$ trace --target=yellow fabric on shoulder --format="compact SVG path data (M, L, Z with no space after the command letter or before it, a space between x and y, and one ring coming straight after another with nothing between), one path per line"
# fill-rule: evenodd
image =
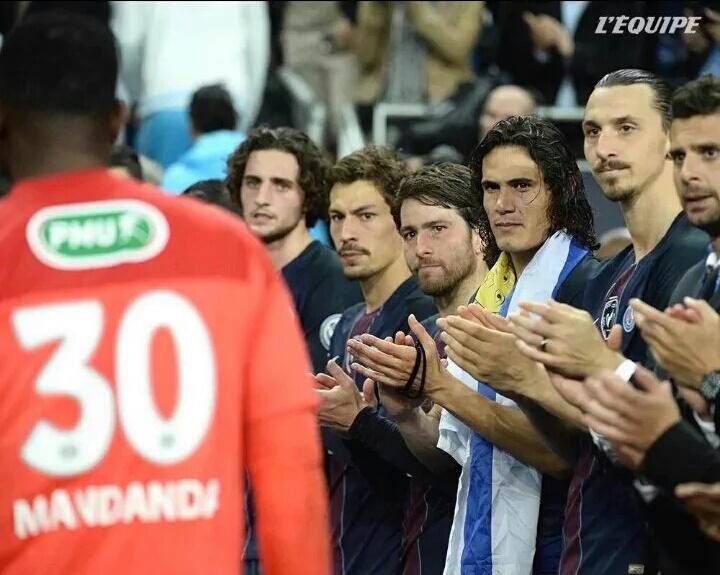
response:
M488 311L496 314L500 312L503 304L515 285L516 277L510 258L504 251L500 256L495 264L487 273L476 293L475 298L475 302Z

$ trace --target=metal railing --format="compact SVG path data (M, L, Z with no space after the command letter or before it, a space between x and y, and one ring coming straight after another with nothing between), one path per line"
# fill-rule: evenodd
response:
M425 117L428 113L428 106L420 104L409 104L379 103L374 108L373 115L372 138L374 143L380 145L387 144L388 122L389 118L420 118Z

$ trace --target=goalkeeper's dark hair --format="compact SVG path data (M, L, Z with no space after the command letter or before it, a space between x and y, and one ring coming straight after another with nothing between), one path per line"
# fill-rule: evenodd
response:
M110 114L117 108L116 85L118 70L118 60L116 44L111 30L95 19L77 14L49 11L30 16L20 21L5 38L0 53L0 100L4 107L21 112L103 117Z

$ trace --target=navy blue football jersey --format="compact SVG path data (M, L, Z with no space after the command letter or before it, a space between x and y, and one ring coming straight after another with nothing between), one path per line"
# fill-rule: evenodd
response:
M335 251L314 240L300 255L282 268L282 275L291 292L306 340L315 373L325 370L332 334L343 312L350 307L362 301L362 293L358 282L349 280L344 276L341 263Z
M334 561L334 574L339 575L398 575L403 569L403 548L408 546L406 531L403 526L406 519L411 482L407 474L384 460L374 451L358 441L324 429L323 438L327 454L326 458L331 505L331 520ZM345 350L348 339L362 333L370 333L381 338L392 336L398 331L408 332L407 318L412 313L420 321L438 312L430 298L421 293L414 278L408 278L378 310L367 314L364 303L353 306L344 313L335 330L330 351L331 357L337 356L339 364L349 370L350 360ZM360 390L364 380L360 374L355 374L356 383ZM379 408L379 416L386 417L384 410Z
M649 534L645 507L633 483L634 477L631 472L614 464L588 437L583 442L579 461L574 471L568 495L564 526L564 547L560 575L590 574L595 575L611 575L643 572L647 575L654 572L655 560ZM628 306L629 299L638 298L661 310L668 306L673 290L685 271L706 255L708 237L690 225L685 215L681 213L655 248L636 263L632 245L601 265L589 279L579 306L590 312L603 337L607 338L613 325L619 324L623 328L622 351L628 359L649 365L649 351L635 324L632 309Z

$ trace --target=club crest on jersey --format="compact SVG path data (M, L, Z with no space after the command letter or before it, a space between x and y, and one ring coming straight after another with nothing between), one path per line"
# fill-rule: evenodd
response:
M603 308L600 320L600 330L603 338L607 340L610 334L610 332L615 322L618 310L619 300L617 296L614 296L607 300Z
M322 323L319 330L319 338L322 345L326 351L330 349L331 340L337 325L343 314L338 313L328 316Z
M53 268L68 270L77 270L109 267L125 263L134 263L149 260L161 252L167 244L169 233L169 226L163 214L153 206L137 200L112 200L61 205L44 208L33 215L26 226L26 237L31 250L40 261Z
M633 330L635 326L635 322L634 313L632 308L628 306L623 316L623 328L625 332L629 333Z

